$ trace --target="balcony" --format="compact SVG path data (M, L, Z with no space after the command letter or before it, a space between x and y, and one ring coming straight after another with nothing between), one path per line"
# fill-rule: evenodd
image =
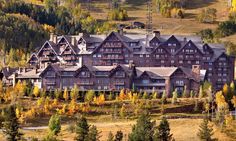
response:
M121 54L122 53L121 49L120 51L115 50L117 51L112 50L111 52L110 50L108 51L106 50L102 52L105 54Z
M64 53L62 54L69 55L73 53L70 51L64 51Z
M124 58L124 56L114 57L103 56L102 59L107 60L123 60Z
M74 60L75 60L75 57L73 56L66 56L68 57L63 57L63 59L67 61Z
M56 82L54 81L46 81L46 83L45 81L46 85L56 85Z
M95 83L91 82L79 82L76 84L80 85L85 86L93 85Z
M161 87L165 87L166 84L164 83L137 83L134 85L139 87L142 86L157 87L155 86Z
M50 61L50 58L48 57L42 57L41 56L40 61Z
M125 85L125 82L115 82L115 85Z
M45 50L47 51L43 51L43 55L50 55L51 51L49 50Z

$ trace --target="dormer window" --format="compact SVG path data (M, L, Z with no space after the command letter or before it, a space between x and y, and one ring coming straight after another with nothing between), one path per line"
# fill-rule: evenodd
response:
M168 43L168 46L172 46L172 44L170 43Z
M171 49L171 53L174 53L175 51L175 49Z
M172 45L176 47L177 46L175 42L174 44Z

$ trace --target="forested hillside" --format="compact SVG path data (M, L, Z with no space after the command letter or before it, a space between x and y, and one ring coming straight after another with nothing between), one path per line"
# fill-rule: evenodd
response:
M0 47L2 54L6 54L6 57L1 59L3 63L2 64L13 66L22 66L26 65L26 61L29 56L28 53L32 52L41 45L49 37L49 33L53 32L59 35L65 34L69 34L73 35L82 32L93 33L103 33L109 30L113 30L113 25L107 22L102 22L98 21L92 17L88 11L82 9L78 2L72 1L60 6L52 1L48 1L43 5L37 5L29 3L19 0L0 0L0 7L1 8L0 15L0 37L1 43ZM20 52L25 55L17 55L19 51Z

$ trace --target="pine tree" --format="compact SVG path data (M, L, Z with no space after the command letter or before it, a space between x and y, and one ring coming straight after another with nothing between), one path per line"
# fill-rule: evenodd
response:
M114 136L111 131L110 131L107 138L107 141L113 141L114 140Z
M83 117L78 118L76 122L76 136L75 140L78 141L85 141L87 139L89 131L89 126L87 122L87 119L86 118L82 116Z
M208 123L209 122L207 118L205 118L201 124L200 127L198 134L197 134L200 139L202 140L211 141L212 139L211 138L213 134L213 130L212 127L209 126Z
M200 99L203 98L203 88L201 84L199 91L199 95L198 96Z
M165 104L167 103L167 98L165 90L164 90L162 96L161 101L164 105Z
M22 133L19 132L19 123L17 117L16 118L15 106L10 106L5 113L4 117L5 119L3 123L3 133L6 134L7 138L8 141L16 141L21 139Z
M79 90L76 84L74 84L74 86L72 90L71 91L71 99L77 100L78 96Z
M93 90L89 90L86 94L84 100L86 102L90 102L88 103L92 102L93 99L95 95L95 92Z
M58 135L58 134L61 130L61 123L60 116L56 115L52 115L49 121L49 124L48 124L50 132L54 135Z
M185 84L184 89L182 96L183 98L187 98L188 96L187 92L187 88Z
M93 125L94 126L91 126L89 130L88 135L87 141L99 141L100 136L98 135L100 134L97 129L97 127Z
M170 129L168 121L165 117L163 117L158 127L158 133L157 131L155 136L154 134L155 137L162 141L170 141L172 138L172 134L170 133Z
M230 92L233 96L235 93L235 83L232 81L230 84Z
M129 135L129 141L151 141L153 139L155 124L155 122L151 121L150 115L145 113L143 114L141 114L137 120L136 124L132 127L132 131Z
M143 95L142 99L148 99L148 95L146 91L143 93Z
M117 131L116 135L115 136L115 140L113 141L122 141L123 137L123 132L121 131Z
M175 104L177 101L178 93L176 88L174 92L173 90L172 96L173 94L172 99L172 104Z
M63 97L66 102L69 100L69 96L67 88L64 89Z

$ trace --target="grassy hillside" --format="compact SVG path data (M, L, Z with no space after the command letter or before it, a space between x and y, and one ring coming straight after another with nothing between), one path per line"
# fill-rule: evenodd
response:
M228 18L227 9L227 1L225 0L208 0L208 2L205 2L205 0L189 0L192 1L192 6L188 6L185 10L185 15L186 15L184 19L164 18L158 13L156 11L153 6L153 25L154 29L156 29L160 30L164 33L169 34L192 34L206 28L212 28L212 29L216 28L217 24L218 23L212 24L203 24L196 21L195 19L197 15L202 9L207 8L216 8L218 12L217 13L217 21L223 21L227 19ZM123 23L128 23L128 24L134 21L141 21L145 23L146 21L146 5L145 0L127 0L127 2L122 5L128 12L128 14L130 18L130 20ZM102 20L106 20L108 9L108 5L107 0L94 0L91 5L91 9L90 11L92 15L98 19ZM132 32L136 32L135 29L134 31L130 31Z
M163 18L160 14L156 12L155 7L153 7L153 28L156 29L160 30L164 33L169 34L192 34L206 28L212 28L212 29L216 28L216 27L218 23L212 24L205 24L197 22L195 19L198 13L200 13L202 9L207 8L213 8L217 9L217 20L218 22L222 21L227 20L228 16L227 9L227 0L206 0L193 0L189 0L191 3L191 5L188 5L186 9L184 9L185 17L184 19L167 18ZM130 18L130 20L121 23L123 23L130 24L131 22L136 21L146 22L146 0L126 0L126 2L122 4L122 8L123 6L128 12L128 14ZM108 0L92 0L91 4L90 5L90 12L92 16L99 20L106 20L107 18L107 14L109 10L108 5ZM42 3L34 0L24 0L27 2L33 2L34 4L38 4L42 5ZM85 8L88 6L88 3L85 3L84 0L81 0L82 7ZM140 32L140 30L136 31L137 30L130 30L127 32Z

